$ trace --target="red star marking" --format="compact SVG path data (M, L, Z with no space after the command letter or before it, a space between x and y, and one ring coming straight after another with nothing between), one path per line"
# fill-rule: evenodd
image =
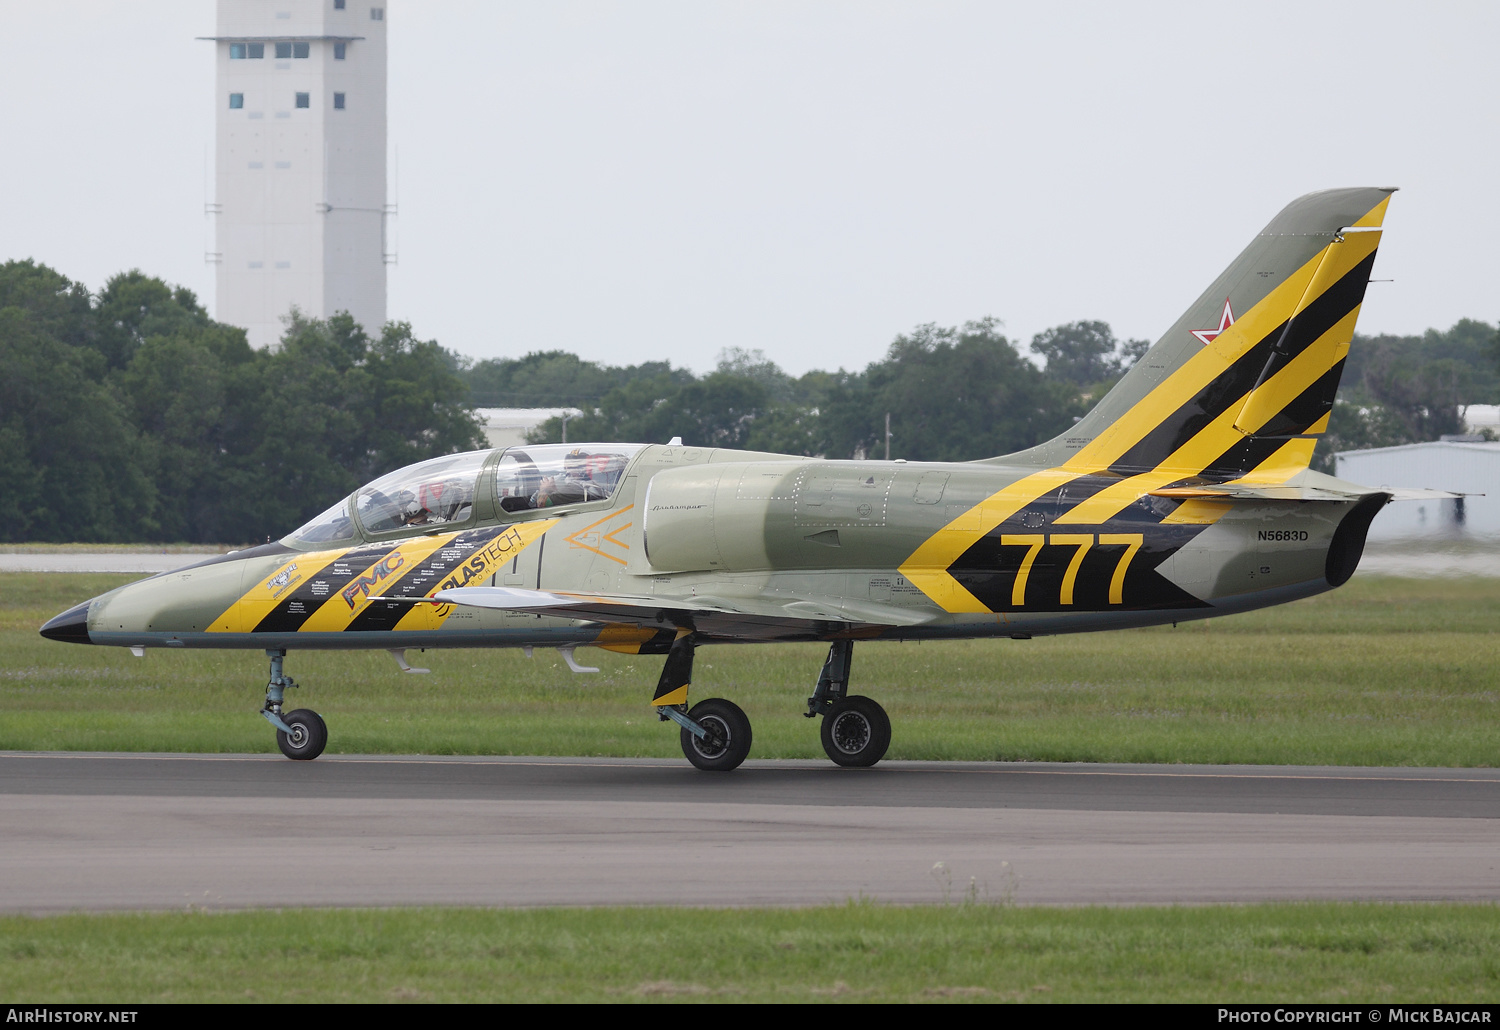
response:
M1218 328L1213 330L1205 330L1191 331L1193 336L1206 346L1235 322L1235 317L1231 307L1230 300L1226 298Z

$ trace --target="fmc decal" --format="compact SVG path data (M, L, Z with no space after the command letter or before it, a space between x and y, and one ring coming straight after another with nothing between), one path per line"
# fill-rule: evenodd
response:
M340 592L351 609L356 607L360 596L368 598L372 589L387 577L404 565L404 557L399 550L393 552L378 562L365 573L353 581Z

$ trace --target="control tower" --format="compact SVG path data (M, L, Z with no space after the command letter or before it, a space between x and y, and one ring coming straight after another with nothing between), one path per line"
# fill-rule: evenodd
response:
M216 200L208 208L216 219L217 320L247 328L251 345L262 347L280 340L284 319L293 305L310 317L325 318L345 309L374 336L386 320L386 43L385 0L218 0L216 45Z

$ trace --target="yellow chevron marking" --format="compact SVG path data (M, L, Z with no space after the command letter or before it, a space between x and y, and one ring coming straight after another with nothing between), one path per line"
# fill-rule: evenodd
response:
M458 534L450 533L403 541L391 552L369 566L337 594L329 597L299 628L299 632L338 632L346 628L369 604L369 596L378 596L380 591L411 570L434 551L452 541ZM373 577L373 582L361 584L365 576ZM355 586L367 586L367 589L354 590ZM433 606L419 605L425 609Z
M245 593L209 626L209 632L249 632L286 597L345 553L346 549L289 555L287 561Z
M1074 587L1085 554L1092 546L1094 539L1093 534L1053 534L1050 539L1053 545L1072 545L1078 547L1065 572L1061 587L1060 605L1072 605L1074 601Z
M639 654L641 646L655 637L657 630L630 624L607 624L601 630L593 645L618 653Z
M464 586L492 575L543 536L560 519L555 518L513 524L473 552L467 560L429 588L427 597L439 590ZM455 609L452 605L415 604L392 628L396 631L428 631L440 629Z
M1349 235L1343 242L1335 242L1324 250L1325 257L1300 301L1294 316L1302 312L1375 250L1382 234L1378 231ZM1357 305L1338 325L1346 327L1343 333L1328 331L1299 354L1296 360L1306 359L1319 366L1319 376L1331 368L1342 354L1346 354L1359 309ZM1236 427L1243 435L1249 435L1267 422L1292 399L1262 388L1249 395L1236 421Z
M1108 467L1233 364L1268 334L1291 317L1327 252L1325 247L1184 364L1062 467L1079 468L1080 474Z
M1054 520L1054 524L1101 524L1141 496L1177 480L1198 474L1213 460L1243 438L1234 425L1238 412L1232 404L1228 409L1170 456L1151 472L1121 480L1089 498ZM1268 418L1277 413L1328 370L1319 356L1328 352L1322 341L1350 332L1359 312L1357 307L1253 393L1265 392L1276 399L1274 405L1257 408ZM1249 427L1252 432L1260 427L1264 420Z
M1383 219L1392 196L1388 195L1351 226L1351 228L1380 228L1383 224Z
M570 546L583 549L623 565L628 564L625 559L601 549L588 542L591 539L601 543L607 541L624 550L629 550L629 545L614 538L634 523L626 523L606 535L596 534L585 536L602 524L630 510L634 505L630 505L617 511L613 512L564 538Z
M1334 355L1342 344L1346 349L1360 312L1360 306L1356 306L1318 339L1308 346L1278 373L1248 396L1236 418L1234 428L1243 436L1252 436L1328 371L1335 362Z
M1037 556L1046 542L1043 534L1024 534L1016 535L1006 534L1001 537L1001 546L1027 546L1029 550L1023 559L1013 584L1012 607L1023 607L1025 603L1025 591L1030 572Z
M651 701L652 706L680 705L686 703L690 684L683 685Z
M1112 577L1109 589L1109 604L1123 604L1123 585L1127 569L1136 554L1143 545L1145 534L1100 534L1099 539L1100 546L1117 545L1126 545L1127 549L1118 563Z
M1026 505L1075 478L1106 469L1288 317L1302 297L1325 256L1326 246L1213 340L1211 344L1195 354L1062 466L1037 472L1012 483L944 526L921 544L897 570L946 612L957 613L987 613L991 611L946 571L966 550ZM1237 412L1231 406L1229 423Z
M1317 441L1313 439L1296 439L1287 442L1253 470L1225 485L1278 485L1284 483L1293 476L1309 467ZM1321 435L1326 430L1330 414L1326 414L1306 430L1309 436Z
M1161 524L1166 525L1188 524L1193 525L1211 525L1232 509L1231 501L1202 498L1193 498L1185 501L1171 514L1161 520Z
M974 543L1032 501L1082 474L1065 466L1032 474L1004 488L952 521L922 543L898 570L903 575L943 609L949 612L989 613L990 609L985 606L947 572L947 568Z

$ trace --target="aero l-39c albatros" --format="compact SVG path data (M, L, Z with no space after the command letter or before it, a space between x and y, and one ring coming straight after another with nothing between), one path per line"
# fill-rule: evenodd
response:
M326 747L326 723L312 710L284 711L284 657L295 648L387 648L404 669L407 648L556 646L576 671L579 645L665 657L652 702L662 719L678 723L685 757L701 770L733 770L751 751L751 724L735 703L715 697L687 706L695 652L701 644L826 640L830 648L807 708L834 763L873 766L890 745L890 719L875 700L848 692L855 641L1034 636L1161 624L1251 610L1317 594L1345 583L1358 566L1370 520L1400 491L1356 486L1309 469L1314 446L1328 421L1393 189L1353 188L1312 193L1287 205L1093 410L1060 437L1019 453L964 463L818 459L683 445L540 445L449 455L398 470L363 487L281 541L232 553L113 590L56 616L40 632L53 640L132 647L265 649L271 670L263 712L288 758L313 759Z

